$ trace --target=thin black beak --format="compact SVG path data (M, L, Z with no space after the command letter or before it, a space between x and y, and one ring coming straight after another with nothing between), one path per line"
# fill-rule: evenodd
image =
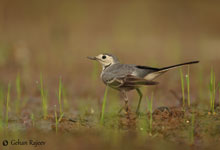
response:
M97 58L96 57L92 57L88 56L87 58L91 60L97 60Z

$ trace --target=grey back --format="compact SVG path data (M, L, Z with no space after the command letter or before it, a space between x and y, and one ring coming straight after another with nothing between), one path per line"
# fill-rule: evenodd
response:
M114 79L115 78L119 78L124 76L131 75L141 78L143 78L148 74L160 70L156 68L153 68L145 66L140 66L129 64L123 64L117 63L108 67L104 70L103 71L101 76L104 83L105 83Z

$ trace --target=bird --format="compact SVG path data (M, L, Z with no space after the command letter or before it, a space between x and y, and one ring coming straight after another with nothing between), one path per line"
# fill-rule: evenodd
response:
M155 85L159 83L153 80L157 79L156 78L168 71L172 69L180 67L185 65L189 65L199 63L199 61L192 61L178 64L170 66L160 68L156 68L147 66L131 64L122 64L116 56L112 54L107 53L103 53L98 55L94 57L88 56L87 58L91 60L95 60L99 62L102 66L102 71L100 76L105 85L106 85L121 92L125 103L124 107L127 112L128 108L128 98L126 94L127 92L132 90L136 90L139 96L139 99L138 104L136 110L136 112L138 115L141 103L141 102L143 95L140 89L141 86ZM121 108L119 112L121 112Z

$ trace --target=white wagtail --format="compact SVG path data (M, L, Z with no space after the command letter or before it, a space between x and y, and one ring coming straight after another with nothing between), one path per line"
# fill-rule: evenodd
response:
M140 89L138 89L142 86L147 85L154 85L159 83L155 82L154 79L171 69L179 67L184 65L188 65L197 63L200 61L193 61L179 64L161 68L155 68L146 66L127 64L121 64L116 56L115 56L111 54L104 53L94 57L87 57L92 60L96 60L102 64L102 68L101 77L104 83L108 86L115 89L119 90L122 94L125 101L125 107L127 108L128 99L126 95L126 91L134 90L135 89L139 95L139 100L138 105L135 113L139 113L139 110L142 98L142 93Z

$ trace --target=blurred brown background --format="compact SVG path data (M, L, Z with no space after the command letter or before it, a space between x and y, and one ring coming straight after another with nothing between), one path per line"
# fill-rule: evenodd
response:
M101 1L39 0L0 0L0 72L1 84L6 85L9 81L13 81L18 73L20 72L24 88L28 91L34 90L39 79L40 73L44 75L46 84L50 88L57 87L59 77L62 76L65 85L72 96L85 96L93 93L91 89L95 83L100 91L92 95L97 96L97 93L103 94L104 86L98 78L100 69L94 71L94 67L98 65L86 59L86 56L95 55L104 52L112 53L118 56L122 62L139 64L160 67L193 60L201 60L200 64L192 67L191 71L192 77L192 89L196 89L200 82L206 82L204 85L208 84L208 76L212 67L215 68L217 75L220 75L218 71L218 64L220 61L220 1L194 0L179 1L173 0L166 1L162 0L130 1ZM168 93L169 87L176 88L180 91L179 71L174 71L159 79L162 83L160 88L164 87L166 93Z

